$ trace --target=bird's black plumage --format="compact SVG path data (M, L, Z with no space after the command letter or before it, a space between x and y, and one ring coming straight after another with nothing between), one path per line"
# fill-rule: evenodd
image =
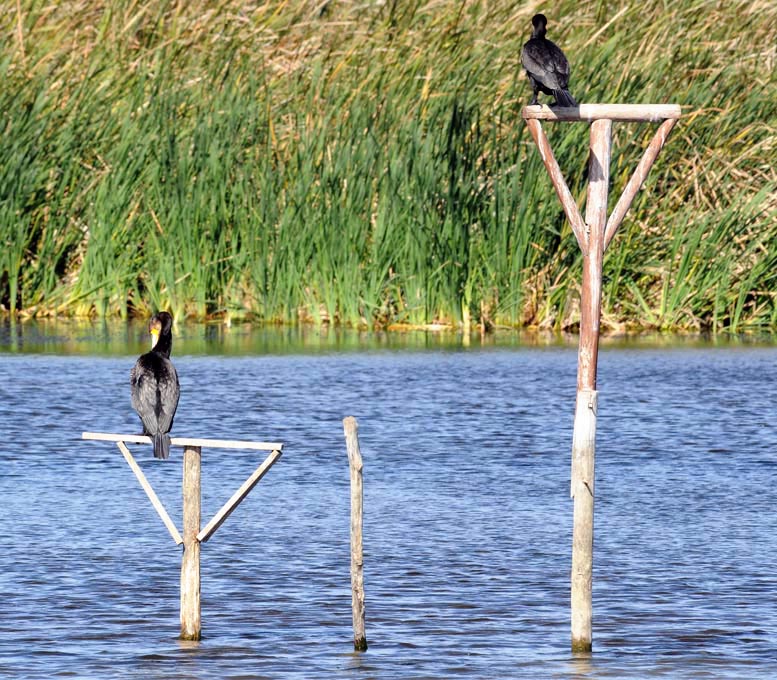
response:
M536 14L532 20L533 29L531 38L524 46L522 51L521 60L533 89L533 98L530 105L538 104L537 96L540 91L555 98L555 104L566 107L577 106L577 103L569 91L568 87L570 71L569 64L563 52L556 44L545 38L547 21L546 17L542 14Z
M172 316L166 312L160 312L152 317L149 327L152 337L152 350L139 357L130 374L131 394L131 401L143 424L143 434L153 437L154 457L164 459L169 457L170 438L168 434L172 427L179 399L180 390L177 372L170 359L172 340Z

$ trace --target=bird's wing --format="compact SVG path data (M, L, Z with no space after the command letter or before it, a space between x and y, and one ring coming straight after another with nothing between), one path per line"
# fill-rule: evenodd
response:
M558 83L558 87L553 89L563 89L567 88L569 82L570 66L562 50L554 43L547 41L548 46L548 50L551 56L551 62L553 65L553 73Z
M159 431L168 433L171 428L178 404L180 393L180 388L176 370L173 365L169 360L164 360L166 379L159 382L159 396L161 403L161 408L158 417L158 421Z
M526 70L534 76L541 75L545 69L542 63L543 51L540 45L530 40L524 45L521 56L521 60L522 64Z
M131 402L133 409L138 410L137 399L136 394L138 387L138 367L137 362L132 368L130 374L131 398Z
M542 85L551 90L560 89L563 87L560 83L554 63L554 55L547 47L548 41L529 41L524 47L522 54L522 63L527 72Z
M138 362L131 372L131 397L132 405L138 414L143 424L146 431L153 433L157 431L156 400L156 381L144 372L142 365Z

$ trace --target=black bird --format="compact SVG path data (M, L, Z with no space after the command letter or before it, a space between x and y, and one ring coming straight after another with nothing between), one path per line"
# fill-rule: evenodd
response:
M542 14L536 14L532 20L533 29L531 38L524 46L522 51L521 60L533 89L533 98L529 105L538 105L537 95L539 91L554 97L555 103L563 107L572 107L578 104L568 90L570 70L569 64L562 50L555 44L545 38L547 21L546 17Z
M153 316L149 325L149 330L152 336L152 350L139 357L130 374L131 394L131 401L143 424L143 434L152 437L155 458L169 459L170 438L168 434L172 427L179 399L180 388L176 370L170 359L172 340L171 330L173 319L168 312L162 311Z

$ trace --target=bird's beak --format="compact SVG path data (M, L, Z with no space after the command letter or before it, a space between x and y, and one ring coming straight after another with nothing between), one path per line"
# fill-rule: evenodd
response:
M152 349L154 348L158 341L160 332L158 328L153 328L149 331L152 337L151 344Z

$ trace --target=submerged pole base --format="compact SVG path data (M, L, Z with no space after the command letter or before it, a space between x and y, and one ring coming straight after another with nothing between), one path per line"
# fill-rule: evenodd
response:
M354 651L366 651L368 647L366 637L354 638Z
M186 641L201 641L202 637L200 631L196 631L192 632L187 631L182 628L180 636L179 635L179 640Z
M577 639L573 638L572 641L571 650L573 654L590 654L592 651L592 643L591 639Z

